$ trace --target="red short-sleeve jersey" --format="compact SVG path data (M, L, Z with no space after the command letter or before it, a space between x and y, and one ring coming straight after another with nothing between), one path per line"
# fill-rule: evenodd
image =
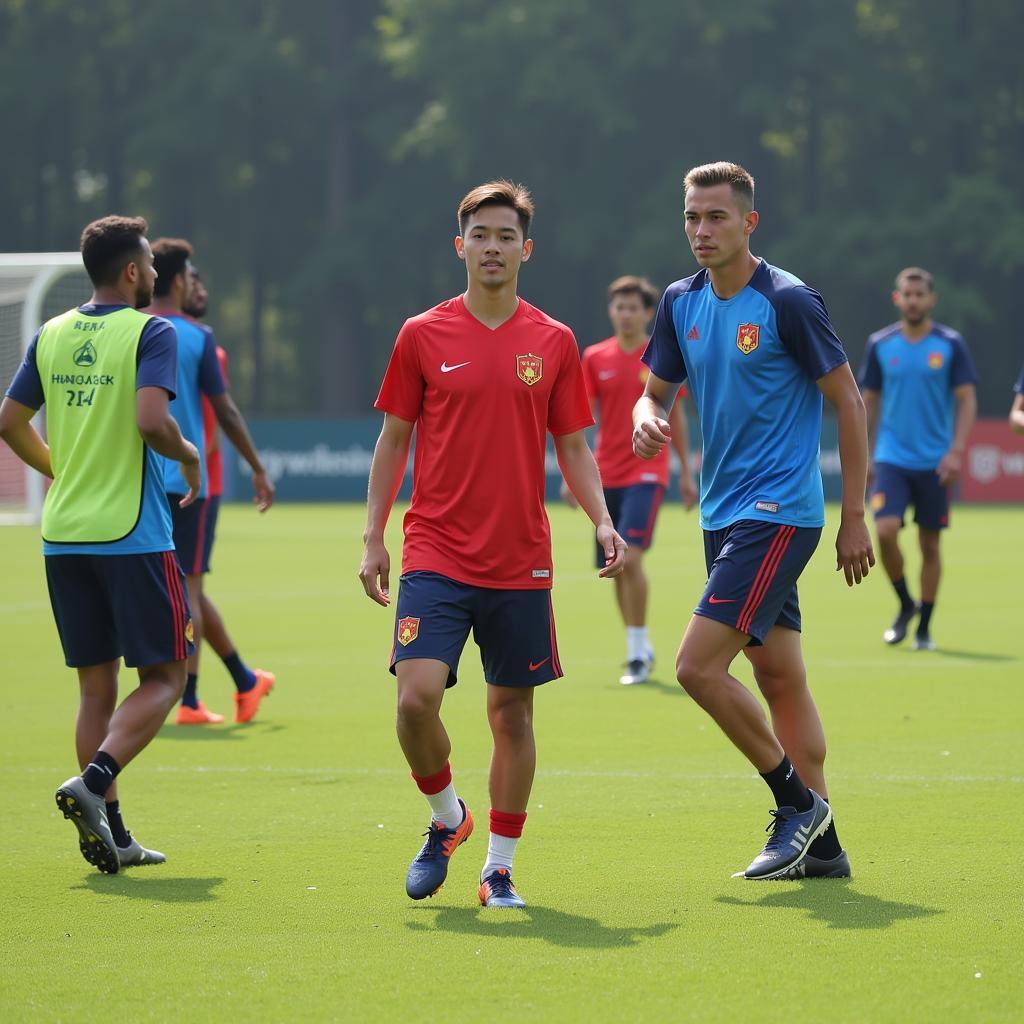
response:
M650 370L640 361L646 346L642 345L631 352L624 351L613 337L588 347L583 354L582 365L590 399L597 407L599 428L595 455L604 487L615 488L641 483L655 483L667 486L670 473L670 459L668 445L654 459L644 460L634 455L632 448L632 410L643 391Z
M223 493L223 470L222 441L218 437L216 446L211 452L210 445L214 440L219 427L212 404L206 396L202 395L202 408L205 442L207 446L207 469L208 485L207 492L210 497L218 496ZM217 345L216 352L225 386L228 387L227 358L225 350Z
M571 330L521 299L514 316L493 331L470 314L459 296L407 321L398 336L375 407L416 424L413 497L404 521L403 572L429 570L470 585L499 589L546 589L552 584L550 530L544 506L546 434L565 435L593 424L576 342Z

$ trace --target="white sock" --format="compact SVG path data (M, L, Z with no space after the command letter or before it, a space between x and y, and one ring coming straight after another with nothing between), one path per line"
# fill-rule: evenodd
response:
M436 794L424 794L430 805L433 819L451 829L456 829L461 825L463 818L463 811L457 797L453 782Z
M490 832L489 837L489 843L487 857L484 867L481 873L481 881L492 872L503 867L511 875L514 855L519 839L500 835Z
M627 647L628 651L627 660L647 660L650 648L648 638L648 627L627 627Z

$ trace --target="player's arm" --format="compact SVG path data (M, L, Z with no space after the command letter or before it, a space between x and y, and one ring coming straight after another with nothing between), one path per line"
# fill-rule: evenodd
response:
M596 539L605 552L606 563L599 573L600 577L615 577L623 570L626 547L625 542L614 529L606 504L597 465L582 429L566 434L553 436L559 465L565 480L576 499L596 527Z
M210 398L218 423L226 435L251 468L253 476L254 502L261 513L265 511L274 503L275 486L270 480L256 450L244 418L228 392L224 392Z
M53 474L51 465L49 448L31 422L37 411L7 396L0 405L0 435L19 459L43 475L52 478Z
M200 459L198 449L182 435L178 423L170 413L170 395L163 387L145 386L136 390L136 422L139 433L146 445L159 455L180 463L183 476L190 489L178 504L183 508L192 503L201 486Z
M974 383L966 383L954 388L954 396L956 411L954 437L949 451L944 455L937 468L940 483L945 486L956 481L960 476L962 457L967 445L968 438L976 420L977 408L976 389Z
M697 485L689 461L689 445L688 426L682 398L679 398L672 406L668 417L671 430L671 442L680 463L680 477L679 482L680 496L686 510L692 509L698 498Z
M870 388L863 388L862 397L865 407L868 448L866 483L869 488L874 482L874 453L880 416L880 392Z
M657 455L672 438L672 429L669 418L680 384L661 379L652 372L648 375L644 392L633 408L633 451L639 458L649 459Z
M358 574L367 596L384 607L389 604L389 586L390 560L384 541L384 533L390 513L404 478L414 423L386 412L382 429L375 446L369 477L367 507L367 524L363 535L364 551Z
M817 380L817 387L837 412L842 483L842 501L841 522L836 541L837 569L843 571L849 586L860 583L876 562L865 516L864 500L866 485L868 446L865 405L859 388L848 363L844 362Z
M572 491L568 483L563 476L562 482L560 486L560 497L572 509L578 509L580 505ZM592 398L590 403L592 412L596 422L598 418L598 403Z
M1009 416L1009 423L1011 428L1015 433L1024 434L1024 393L1018 393L1015 397Z

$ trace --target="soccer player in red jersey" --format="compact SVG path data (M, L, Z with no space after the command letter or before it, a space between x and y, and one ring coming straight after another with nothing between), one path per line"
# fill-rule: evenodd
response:
M397 678L397 734L415 781L433 811L426 842L409 867L405 889L413 900L433 895L444 882L452 853L473 831L472 815L456 794L449 761L451 744L439 714L445 688L456 684L459 659L471 628L480 650L487 686L487 712L494 743L490 772L490 840L478 895L484 906L523 907L511 879L513 854L524 823L537 760L532 722L534 687L562 676L550 596L553 575L549 526L544 507L546 434L552 433L562 473L594 525L605 559L599 576L614 577L622 571L626 545L615 531L605 503L597 467L582 431L593 422L573 332L517 296L518 271L533 251L529 231L534 208L527 189L508 181L494 181L472 189L459 204L455 250L468 269L467 291L407 321L401 329L375 406L386 414L370 472L365 546L359 576L367 595L384 607L390 603L390 560L383 532L405 471L412 432L416 429L413 500L404 520L404 546L391 667Z
M648 328L659 297L652 284L642 277L622 276L608 287L608 312L616 335L585 349L582 364L592 406L599 416L596 458L603 484L605 498L616 528L629 544L623 571L615 580L616 598L627 633L627 672L619 678L623 686L646 682L654 660L646 623L648 583L643 567L643 554L651 546L657 514L669 482L670 468L668 447L652 460L640 460L631 449L632 409L642 394L650 370L640 361L648 340ZM672 444L681 464L679 486L681 499L688 510L697 500L696 484L688 459L688 431L681 401L676 402L671 409ZM577 503L564 483L561 496L574 508ZM598 566L603 565L603 552L598 551Z

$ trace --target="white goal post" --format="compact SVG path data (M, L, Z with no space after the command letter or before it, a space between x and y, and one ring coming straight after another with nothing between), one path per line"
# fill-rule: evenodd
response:
M88 300L92 289L78 252L48 253L0 253L0 396L6 391L36 331L48 319ZM0 443L0 525L35 523L39 521L45 489L44 478L20 462L5 444ZM40 430L45 430L41 413L34 421Z

